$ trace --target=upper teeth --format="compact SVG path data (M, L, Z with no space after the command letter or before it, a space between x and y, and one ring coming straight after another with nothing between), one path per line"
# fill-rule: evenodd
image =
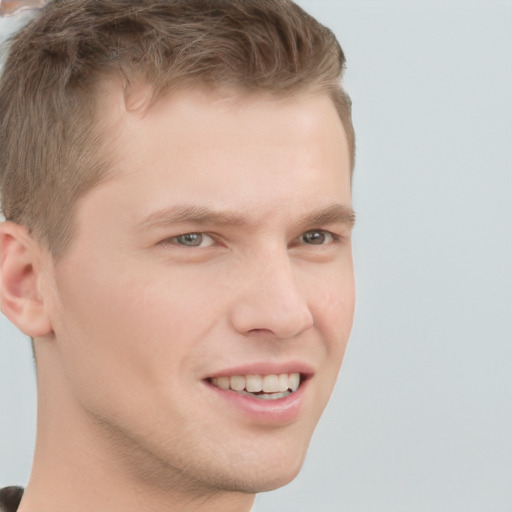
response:
M291 374L274 374L262 376L263 375L245 375L247 376L238 375L229 377L225 376L213 378L211 380L212 384L222 389L231 389L235 391L245 391L253 393L263 392L268 393L283 393L289 390L293 392L298 389L300 382L300 373L293 373Z

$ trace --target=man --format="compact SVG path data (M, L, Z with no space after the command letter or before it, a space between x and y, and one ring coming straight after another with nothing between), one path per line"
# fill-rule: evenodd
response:
M354 285L350 235L354 220L351 199L354 140L349 101L340 85L345 58L333 34L288 0L70 0L54 2L14 39L0 87L2 206L6 220L1 227L1 303L4 314L34 342L38 391L38 428L32 473L26 490L4 489L17 512L185 511L249 511L256 493L277 488L291 481L301 468L311 435L332 391L350 333L354 307Z

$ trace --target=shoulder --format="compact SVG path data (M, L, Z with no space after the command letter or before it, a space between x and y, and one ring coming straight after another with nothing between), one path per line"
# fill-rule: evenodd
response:
M0 489L0 512L16 512L22 497L24 489L21 487L11 486Z

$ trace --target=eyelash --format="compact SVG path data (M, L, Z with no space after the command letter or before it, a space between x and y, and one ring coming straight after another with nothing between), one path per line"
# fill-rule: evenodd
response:
M178 243L178 239L189 236L196 235L201 237L201 243L204 237L208 237L212 242L207 245L206 247L213 245L214 240L212 236L206 233L198 232L188 232L168 238L159 243L162 245L172 245L177 246L181 248L201 248L201 245L189 245Z
M182 248L201 248L210 247L215 241L213 236L202 232L188 232L182 234L167 238L161 241L158 245L173 245ZM322 229L314 229L303 232L298 238L301 244L321 247L331 245L338 245L343 242L343 237L332 232ZM204 237L208 237L212 242L205 246L197 245L187 245L178 242L178 239L189 236L196 236L196 235L201 237L201 243ZM304 237L310 234L321 234L330 240L321 244L308 243L304 241Z
M326 230L320 229L312 229L314 230L309 230L303 233L299 238L303 240L306 235L314 233L315 234L321 234L325 236L331 240L328 242L317 244L310 244L304 243L307 245L315 245L320 246L331 245L331 244L335 245L339 244L342 240L341 236Z

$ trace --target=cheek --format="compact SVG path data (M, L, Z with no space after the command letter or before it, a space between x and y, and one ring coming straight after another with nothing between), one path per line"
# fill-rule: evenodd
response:
M342 279L340 274L335 275L331 274L331 279L324 282L324 286L318 290L312 308L315 321L315 328L322 343L323 355L320 367L315 377L317 385L314 389L315 395L314 401L316 410L315 419L319 418L326 406L336 383L351 331L353 320L355 300L354 282L349 273Z
M194 383L194 366L199 347L208 320L196 312L203 306L192 300L194 288L186 293L187 287L171 280L143 278L135 273L117 272L117 276L111 277L100 271L71 281L64 280L60 290L60 311L56 334L59 342L59 355L70 392L85 409L114 424L131 425L137 417L154 417L155 410L172 409L177 421L185 407L174 406ZM113 405L112 396L118 397Z
M99 265L94 269L85 266L85 261L80 275L65 273L59 283L60 310L56 332L64 365L69 381L78 383L77 389L86 389L101 386L112 389L118 384L134 383L148 380L152 372L153 351L151 345L155 335L146 328L154 326L144 318L155 317L146 296L140 295L140 288L128 273ZM87 371L84 375L84 360L88 360Z
M327 340L334 340L335 344L339 345L341 341L344 345L348 339L352 326L355 307L355 283L352 265L348 263L346 265L328 273L323 277L321 286L317 287L311 305L315 319L315 324L326 336Z
M330 357L342 357L348 341L352 327L354 312L354 300L353 296L344 296L340 298L338 295L326 294L323 301L318 303L322 311L316 316L319 320L316 324L323 334Z
M72 286L65 286L71 280L65 279L61 287L60 328L63 332L58 332L58 339L68 339L70 349L67 354L80 368L80 361L84 356L95 362L94 366L99 373L114 365L119 373L128 373L131 380L157 380L191 361L195 349L214 319L221 314L214 309L217 303L202 292L204 286L200 280L194 281L183 275L144 275L134 269L114 272L97 269L72 280Z

